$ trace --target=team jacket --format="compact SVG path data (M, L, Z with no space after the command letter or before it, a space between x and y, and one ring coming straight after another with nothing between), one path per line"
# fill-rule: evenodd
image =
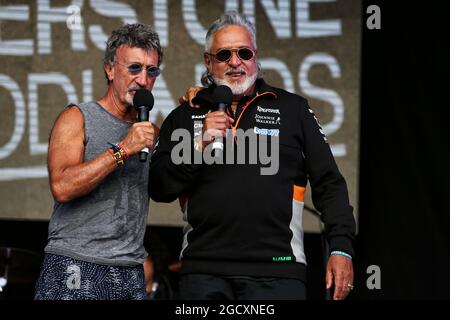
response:
M188 197L183 214L186 222L182 252L182 273L202 273L222 275L234 275L295 278L305 280L306 261L303 246L303 198L308 179L311 186L313 203L320 212L325 225L325 232L331 250L340 250L353 255L353 246L355 223L348 197L347 186L337 167L325 137L306 99L278 88L270 87L261 78L257 82L255 95L241 100L234 118L234 127L253 134L253 139L240 140L232 136L225 140L225 144L233 149L237 160L237 148L244 148L247 152L244 163L231 163L220 164L208 162L198 163L198 156L202 154L194 149L194 135L201 134L202 120L210 110L215 108L211 98L213 87L200 91L195 98L202 108L190 108L186 102L172 111L162 124L159 140L152 156L150 170L150 197L157 202L170 202L182 196ZM261 168L269 168L267 159L258 158L256 162L251 160L255 144L264 151L272 150L272 144L279 142L278 156L279 166L275 174L262 174ZM178 138L181 134L175 134L179 128L187 129L190 137ZM177 154L185 156L181 164ZM180 149L181 142L190 148ZM231 153L226 146L225 155Z

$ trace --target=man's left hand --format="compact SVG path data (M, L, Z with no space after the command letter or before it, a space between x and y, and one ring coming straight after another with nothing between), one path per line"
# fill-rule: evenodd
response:
M326 275L326 288L329 289L334 285L334 291L333 300L344 300L353 288L353 267L352 260L344 256L340 255L332 255L329 259L327 266Z
M192 101L194 99L198 92L204 89L204 87L200 87L196 86L197 87L192 87L188 88L184 96L180 97L179 99L179 103L181 104L185 102L188 102L191 108L199 108L199 106L198 105L194 105Z

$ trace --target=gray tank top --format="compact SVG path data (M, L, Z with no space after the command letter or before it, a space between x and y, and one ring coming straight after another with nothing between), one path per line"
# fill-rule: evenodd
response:
M54 209L49 225L48 243L44 252L67 256L80 260L101 264L125 266L132 266L143 263L147 254L143 246L143 241L146 225L149 205L148 184L149 160L145 163L139 162L139 156L135 155L127 160L124 166L119 167L111 173L89 194L66 203L55 202ZM96 102L83 103L78 106L84 117L85 153L84 157L85 161L96 158L110 147L109 143L118 143L126 134L133 123L118 119Z

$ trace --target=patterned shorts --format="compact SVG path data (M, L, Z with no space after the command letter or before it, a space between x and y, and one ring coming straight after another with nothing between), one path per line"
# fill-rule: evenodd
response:
M64 256L49 254L45 254L44 260L36 286L35 299L38 300L142 300L147 299L147 294L145 288L145 283L143 266L128 267L101 265L78 260Z

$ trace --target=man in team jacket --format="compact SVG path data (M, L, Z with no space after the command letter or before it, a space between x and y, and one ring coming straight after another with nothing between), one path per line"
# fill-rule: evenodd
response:
M306 261L303 245L303 198L308 179L311 186L314 205L321 212L330 246L330 254L326 274L326 286L334 289L333 299L344 299L353 287L353 270L352 263L355 223L345 181L338 169L326 139L306 99L267 84L259 77L255 28L243 15L232 12L225 14L212 24L207 33L204 58L206 71L201 79L205 89L197 93L194 102L201 108L193 108L186 102L172 112L162 124L159 142L152 157L150 175L150 195L155 201L170 202L180 197L187 200L182 202L186 223L181 258L180 299L306 299ZM218 85L226 85L232 90L232 101L225 111L218 111L215 90ZM223 137L226 146L221 161L210 162L215 157L211 150L218 135ZM260 156L262 150L270 150L270 169ZM236 161L241 150L247 151L243 163ZM190 138L178 141L174 137L184 136L180 130L188 132ZM251 160L256 153L257 162Z

